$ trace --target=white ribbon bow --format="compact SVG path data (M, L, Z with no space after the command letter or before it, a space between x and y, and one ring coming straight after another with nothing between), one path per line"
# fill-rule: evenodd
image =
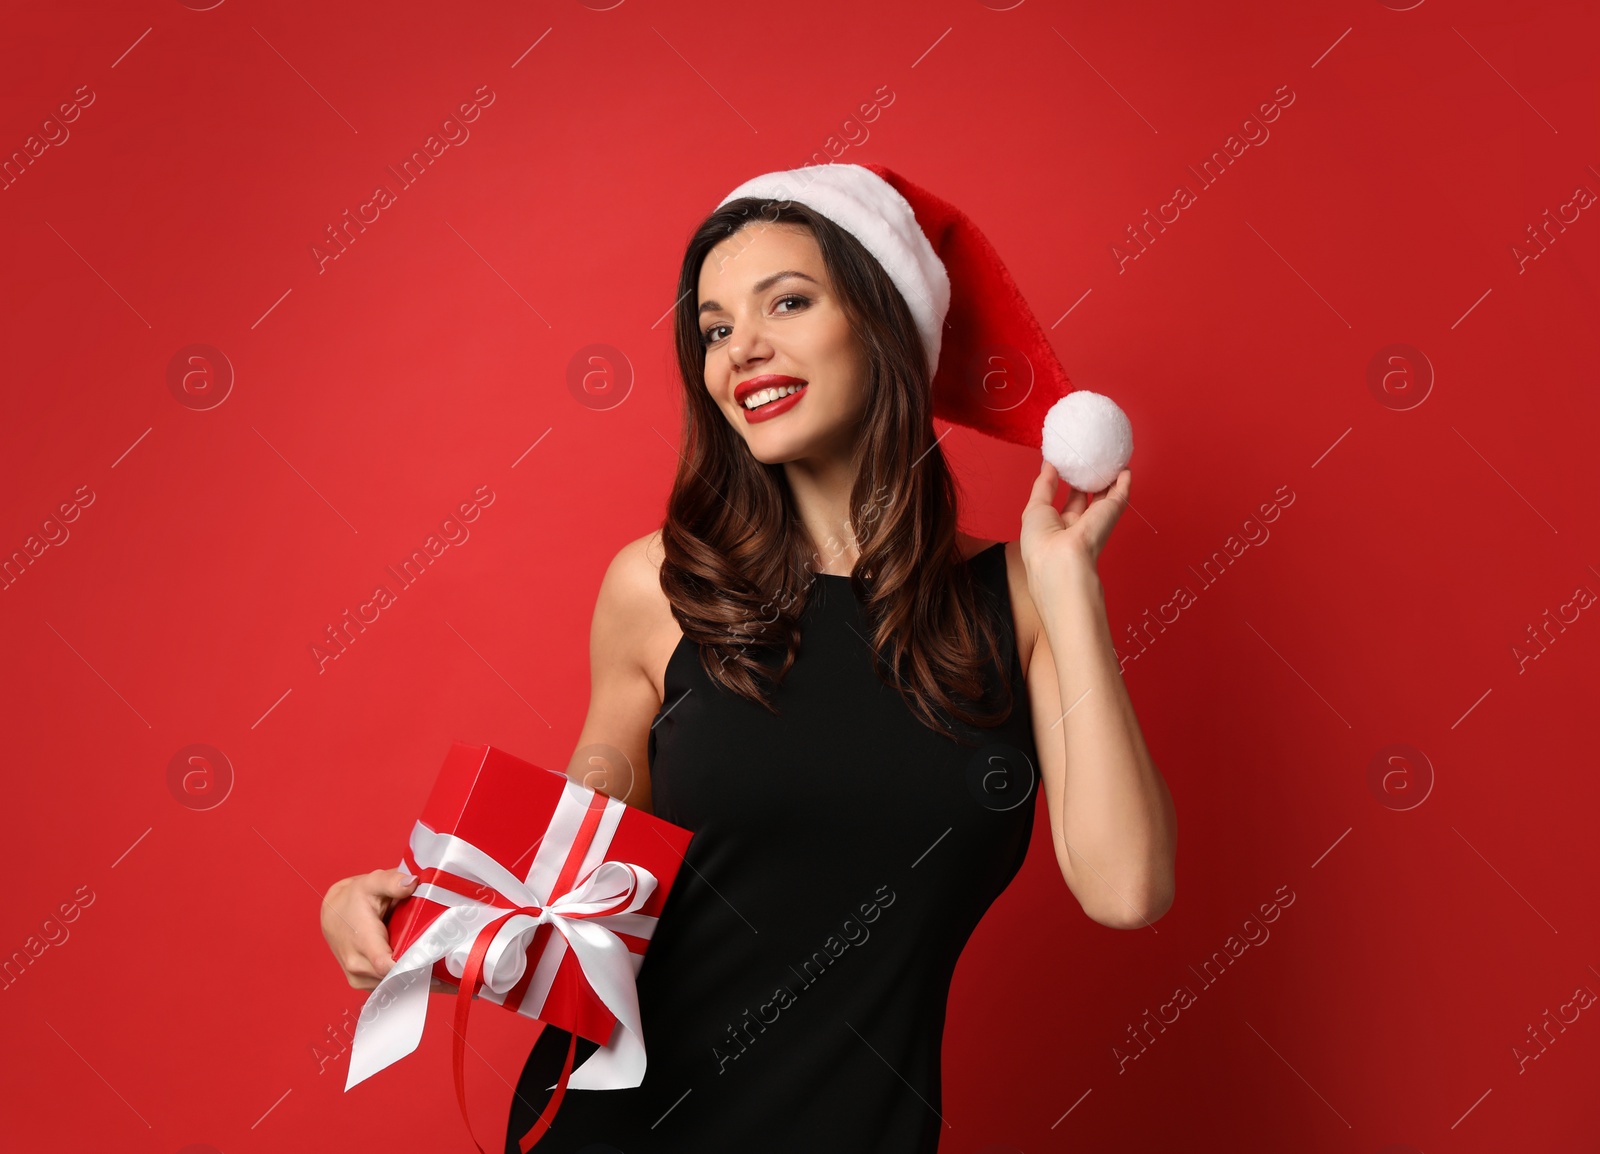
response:
M449 906L399 958L365 1001L352 1042L346 1091L415 1050L424 1031L431 969L442 958L451 974L460 977L479 931L511 907L540 907L539 915L513 914L497 929L482 963L483 988L503 997L523 977L530 938L541 924L552 924L575 954L585 979L618 1022L608 1041L572 1072L567 1085L577 1089L617 1089L639 1086L647 1067L635 985L637 958L617 936L617 932L650 938L656 918L636 913L653 894L658 880L647 868L630 863L603 861L568 892L549 901L479 848L451 834L435 832L418 821L409 844L419 869L435 868L492 890L497 904L489 905L441 886L420 884L413 895ZM609 914L597 914L625 901L624 907Z

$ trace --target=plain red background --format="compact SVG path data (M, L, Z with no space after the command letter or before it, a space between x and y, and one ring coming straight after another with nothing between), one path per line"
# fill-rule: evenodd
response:
M83 85L94 101L0 196L5 340L0 552L21 550L80 485L95 499L0 597L11 873L0 950L19 951L82 886L95 898L0 996L6 1042L0 1146L51 1150L471 1150L453 1100L443 999L419 1052L348 1093L330 1030L360 1007L319 936L318 897L335 878L392 864L452 738L489 741L539 764L565 765L586 710L588 624L600 575L621 544L659 525L675 462L679 400L667 318L683 243L700 218L749 175L823 159L886 163L965 208L1006 259L1077 385L1114 396L1136 428L1132 499L1100 565L1131 698L1180 815L1177 904L1151 930L1113 931L1087 920L1060 881L1041 822L1027 867L982 923L957 969L945 1041L945 1151L1590 1149L1599 1128L1600 1005L1584 1010L1518 1072L1529 1028L1600 981L1594 768L1600 574L1594 391L1598 204L1521 260L1512 245L1599 180L1594 4L1329 5L737 4L261 5L228 1L201 13L177 3L10 8L0 154L10 155ZM967 531L1014 539L1038 454L956 429L943 442L964 487ZM421 581L321 673L310 646L482 485L496 500ZM311 246L482 85L495 96L462 141L320 273ZM485 1011L475 1015L469 1089L480 1136L497 1141L531 1024ZM167 386L168 363L193 342L221 350L236 379L216 408L187 408ZM234 780L221 805L194 810L167 783L173 754L197 742L224 752ZM597 342L627 357L614 408L588 408L567 387L573 355ZM1195 970L1280 890L1295 899L1209 988ZM1196 999L1120 1073L1114 1046L1183 984ZM1135 260L1114 247L1183 182L1197 197ZM1423 754L1386 793L1368 784L1373 756L1399 742ZM1257 136L1212 188L1189 171L1243 132ZM1246 121L1284 85L1294 99L1261 137ZM1390 345L1410 346L1387 391L1368 384ZM1168 625L1141 648L1128 634L1167 604ZM869 125L850 120L882 90L893 97ZM1286 491L1293 501L1268 525L1258 509Z

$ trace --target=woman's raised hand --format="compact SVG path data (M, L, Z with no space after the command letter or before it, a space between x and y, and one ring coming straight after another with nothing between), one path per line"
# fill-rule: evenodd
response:
M1081 564L1093 569L1111 531L1126 506L1131 488L1131 471L1126 467L1090 502L1088 493L1069 487L1067 502L1058 514L1053 503L1061 478L1054 465L1044 460L1021 516L1020 551L1031 582L1036 575L1049 576Z

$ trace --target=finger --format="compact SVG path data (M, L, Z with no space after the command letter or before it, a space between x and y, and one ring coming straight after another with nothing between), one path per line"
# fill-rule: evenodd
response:
M395 961L391 948L388 924L369 912L359 918L352 948L360 957L368 974L380 979L392 969Z
M414 894L419 881L402 868L374 871L369 877L368 892L371 896L371 904L383 922L387 924L396 906Z
M1035 533L1047 533L1064 528L1064 523L1060 514L1056 509L1052 501L1035 496L1030 499L1023 509L1019 520L1021 532L1025 536Z
M1098 489L1093 492L1094 502L1099 502L1109 496L1118 495L1121 491L1122 479L1128 471L1124 469L1113 475Z
M373 972L371 962L366 954L356 950L340 960L351 988L370 989L378 984L379 976Z
M368 876L370 892L396 901L411 896L418 879L411 876L405 869L394 868L372 871Z
M1108 507L1099 515L1100 519L1097 530L1099 539L1103 544L1113 527L1119 522L1124 511L1129 505L1127 497L1131 486L1130 474L1124 471L1119 476L1117 482L1094 501L1094 508L1098 509L1103 505Z
M389 947L389 928L384 922L374 922L363 924L357 947L366 957L366 962L380 978L390 972L395 964L394 952Z
M1041 503L1054 508L1054 499L1060 478L1053 464L1047 460L1042 460L1040 471L1031 488L1028 504Z

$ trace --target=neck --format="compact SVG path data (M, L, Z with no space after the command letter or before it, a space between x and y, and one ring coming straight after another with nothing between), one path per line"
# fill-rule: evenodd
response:
M858 463L848 457L789 461L783 466L798 516L814 550L812 565L818 572L847 573L854 568L860 553L851 516L850 496L858 471Z

